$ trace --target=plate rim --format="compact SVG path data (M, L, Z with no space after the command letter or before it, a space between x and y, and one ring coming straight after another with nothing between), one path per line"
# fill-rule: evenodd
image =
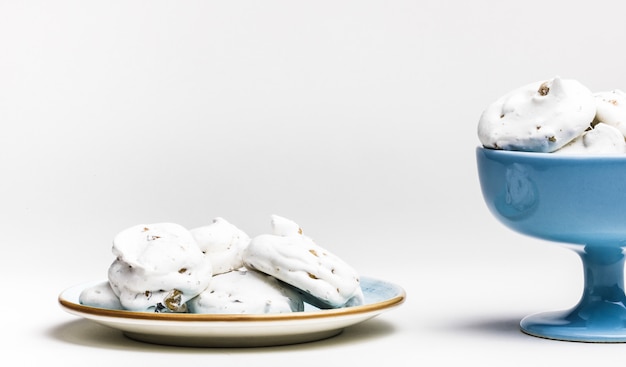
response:
M342 316L351 316L369 314L375 312L381 312L400 305L406 301L406 291L399 285L372 277L361 276L361 278L386 284L397 290L397 294L381 301L361 305L342 308L317 310L300 312L269 314L203 314L181 313L155 313L101 308L83 305L68 299L67 293L88 285L97 283L99 281L85 282L67 288L60 293L57 299L62 308L85 315L117 319L136 320L147 320L155 322L161 321L166 322L265 322L306 320Z

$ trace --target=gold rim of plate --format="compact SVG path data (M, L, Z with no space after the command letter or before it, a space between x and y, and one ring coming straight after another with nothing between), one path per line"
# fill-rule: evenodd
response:
M285 321L323 318L333 316L344 316L364 314L383 310L400 305L406 300L406 292L400 287L396 285L391 285L398 289L398 294L391 298L382 301L356 306L341 308L274 314L203 314L181 313L161 313L143 312L100 308L82 305L71 301L63 297L67 291L62 292L57 299L61 306L67 309L86 314L103 317L143 320L189 322L223 322L272 321Z

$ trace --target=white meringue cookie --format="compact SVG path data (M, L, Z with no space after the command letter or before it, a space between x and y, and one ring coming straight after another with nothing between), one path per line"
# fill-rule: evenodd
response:
M558 154L601 154L626 153L626 142L624 136L617 128L605 123L598 123L592 129L585 132L579 137L553 153Z
M123 310L124 308L121 304L119 299L112 289L108 281L105 281L86 288L79 294L79 303L87 306L118 310Z
M553 152L562 147L584 132L590 125L594 118L596 111L596 102L594 96L590 90L576 80L556 78L550 80L534 82L514 90L499 98L485 109L480 118L478 126L478 136L481 143L488 148L498 149L543 152Z
M278 216L272 216L273 233L281 233L285 235L265 234L254 237L244 252L244 262L245 266L268 274L296 288L313 296L328 308L333 308L361 304L363 300L363 294L360 286L358 273L344 261L324 248L318 245L311 239L303 234L299 226L294 226L292 221Z
M250 237L244 232L221 217L216 217L211 224L193 229L192 228L191 232L202 251L212 263L213 275L225 273L239 268L243 266L243 252L250 241Z
M211 264L199 248L190 231L177 224L172 223L139 224L120 232L113 240L113 252L117 257L110 267L108 273L109 281L114 292L119 298L124 308L136 311L185 312L185 303L208 287L213 274Z
M273 277L256 271L241 268L237 270L226 273L215 275L207 289L187 303L190 313L231 314L258 314L298 312L304 310L304 303L297 292Z
M594 94L597 103L596 106L596 122L602 122L617 128L626 137L626 93L618 89L611 91L599 92Z
M302 229L298 224L291 220L277 215L271 215L271 223L273 234L279 236L302 235L303 233Z

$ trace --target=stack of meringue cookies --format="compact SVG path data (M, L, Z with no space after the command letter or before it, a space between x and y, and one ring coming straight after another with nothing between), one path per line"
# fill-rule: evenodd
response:
M485 109L480 118L478 126L478 137L484 147L494 149L565 154L609 154L626 152L626 94L620 90L616 90L593 93L578 81L556 77L549 80L532 83L514 90L499 98Z
M115 259L108 269L108 280L87 288L79 295L79 302L83 305L110 309L149 312L212 314L259 314L301 312L306 302L321 309L339 308L360 305L364 300L358 274L351 266L304 235L299 225L286 218L274 215L271 218L273 233L250 238L246 233L221 217L215 218L211 224L189 230L179 224L169 223L141 224L125 229L114 237L112 249Z

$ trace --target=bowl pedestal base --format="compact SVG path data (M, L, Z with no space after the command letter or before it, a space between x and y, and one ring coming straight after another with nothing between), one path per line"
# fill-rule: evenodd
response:
M574 308L564 311L544 312L527 316L520 322L521 330L530 335L551 339L570 341L608 343L626 343L626 295L624 291L624 255L623 248L616 246L588 245L573 248L582 258L584 273L584 287L583 294L579 302Z

